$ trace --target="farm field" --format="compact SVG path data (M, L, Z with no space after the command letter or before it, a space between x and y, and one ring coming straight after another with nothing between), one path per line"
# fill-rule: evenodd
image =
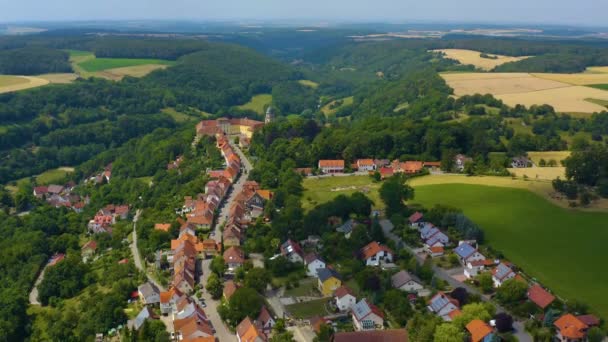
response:
M302 85L307 86L311 88L316 89L319 85L319 84L313 81L309 80L298 80L298 84L299 83Z
M251 110L256 112L260 114L264 114L265 107L272 103L272 94L259 94L252 97L250 101L238 107L239 109L246 110Z
M138 59L116 58L93 58L87 60L80 63L79 64L85 71L90 72L97 72L112 69L130 67L146 65L170 65L174 63L166 60L154 59Z
M569 210L558 207L546 201L538 195L522 189L507 189L498 187L467 184L416 185L416 197L413 202L422 204L427 207L439 204L449 205L460 208L473 220L483 228L489 245L502 252L513 262L564 298L577 298L583 301L604 317L608 317L608 298L605 294L605 290L608 286L608 273L596 271L608 261L608 252L604 247L604 242L608 237L608 230L605 223L608 222L608 213L593 213Z
M509 172L516 175L516 177L521 178L527 177L527 179L535 179L540 180L551 181L559 177L562 179L565 179L565 167L541 167L519 168L508 168Z
M70 60L73 68L76 73L83 77L100 77L112 80L120 80L125 76L142 77L155 70L166 68L176 63L172 61L156 59L140 59L118 58L96 58L93 52L73 50L67 50L70 54Z
M0 75L0 93L4 93L22 90L43 86L49 84L49 81L39 77L25 76Z
M605 110L604 106L590 101L590 99L608 101L608 92L595 88L561 82L555 80L542 78L526 73L445 73L441 75L454 90L456 96L479 93L484 94L489 93L502 100L508 105L513 106L517 104L522 104L527 106L545 104L551 105L559 112L593 113Z
M70 173L74 172L74 167L59 167L61 168L51 169L46 171L36 176L35 176L37 184L46 185L58 182ZM15 185L7 185L6 187L10 192L16 193L20 184L26 183L30 183L30 178L23 178L15 181Z
M446 58L457 60L460 64L467 65L473 65L477 68L484 70L491 70L500 65L510 62L516 62L530 57L515 57L491 54L487 55L497 57L496 59L480 57L481 52L479 51L460 49L441 49L432 51L436 52L440 52L444 53Z
M548 161L552 159L556 161L559 165L562 160L563 160L570 156L571 152L569 151L554 151L534 152L527 152L529 159L533 161L537 165L541 159Z
M47 74L39 75L38 77L46 80L54 84L66 84L70 83L74 81L78 78L78 75L74 73L58 73L54 74Z
M355 97L352 96L348 97L332 101L328 103L320 109L327 116L331 115L338 111L342 106L350 105L354 102L354 98ZM343 101L342 105L338 106L334 108L331 108L336 102L341 100Z

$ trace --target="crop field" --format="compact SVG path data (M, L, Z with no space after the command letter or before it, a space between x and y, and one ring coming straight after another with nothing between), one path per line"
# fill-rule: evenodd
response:
M541 159L548 161L552 159L556 161L560 166L560 162L570 156L571 152L569 151L554 151L534 152L527 152L529 160L530 158L534 163L538 165Z
M588 73L566 74L544 73L533 73L532 76L544 79L552 80L560 82L567 83L573 85L585 85L604 84L608 84L608 73Z
M116 58L93 58L80 63L78 65L88 72L97 72L112 69L130 67L146 65L170 65L174 63L166 60L154 59L138 59Z
M44 79L53 84L67 84L72 82L78 78L78 75L74 73L56 73L54 74L46 74L40 75L37 77Z
M298 80L298 84L299 83L302 85L315 89L319 86L319 84L313 81L309 80Z
M589 100L608 101L608 91L578 85L574 85L550 79L540 78L531 74L523 73L447 73L442 75L450 87L454 88L455 95L459 96L478 93L483 94L489 93L502 100L508 105L513 106L520 104L527 106L545 104L551 105L559 112L593 113L605 110L605 107Z
M527 177L527 179L533 179L551 181L559 177L562 179L565 179L565 167L541 167L519 168L508 168L509 172L516 175L516 177L521 178Z
M0 93L4 93L22 90L38 87L49 84L48 80L39 77L27 76L18 76L0 75Z
M515 57L499 55L489 54L488 55L496 57L496 59L480 57L481 52L472 50L456 49L441 49L432 51L444 53L446 58L457 60L460 64L467 65L473 65L477 68L484 70L491 70L500 65L510 62L516 62L530 57Z
M608 214L576 211L558 207L529 191L471 184L443 184L435 185L416 186L416 197L414 201L428 207L438 204L444 204L460 208L473 220L482 227L486 235L488 244L500 251L528 274L534 277L553 290L561 297L582 300L604 317L608 317L608 297L604 294L608 286L608 273L599 271L608 261L608 251L604 246L608 236Z
M256 112L260 114L264 114L265 107L272 103L272 94L259 94L252 97L250 101L238 107L239 108L245 110L251 110Z

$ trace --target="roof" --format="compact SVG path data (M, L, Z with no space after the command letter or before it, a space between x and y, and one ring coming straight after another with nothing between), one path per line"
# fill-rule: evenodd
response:
M270 200L272 197L272 192L269 190L263 190L259 189L261 190L256 190L256 193L262 197L262 198L266 200Z
M387 246L381 245L377 242L373 241L361 249L361 254L363 259L365 260L370 258L374 256L378 253L382 251L384 251L388 253L393 254L393 251L389 248Z
M144 321L152 316L152 315L149 308L148 307L144 307L135 318L133 323L136 330L137 330L143 325Z
M436 254L440 253L444 253L444 247L440 246L432 246L434 247L430 247L430 249L431 253Z
M344 168L344 160L319 160L319 164L318 162L320 168L326 167L343 168Z
M347 295L350 295L356 298L355 294L352 291L349 287L342 285L335 291L335 296L339 299L340 299Z
M600 319L597 317L593 315L580 315L576 317L576 318L585 324L590 327L593 326L599 326L600 324Z
M241 248L236 246L233 246L224 252L223 257L225 262L228 263L244 263L244 253Z
M406 161L402 166L405 172L419 172L423 167L423 162L421 161Z
M373 159L359 159L357 160L357 164L360 168L360 166L374 166L375 164Z
M419 221L419 220L423 218L423 214L420 212L417 211L411 215L408 220L409 220L410 223L414 223Z
M377 307L374 304L370 303L364 298L353 306L352 311L354 316L356 320L360 321L364 319L368 316L373 313L381 318L385 318L383 312Z
M273 320L272 316L265 305L261 307L261 309L257 319L257 322L259 322L265 325L266 324L271 320Z
M442 292L438 292L435 296L431 298L429 302L429 306L432 310L434 312L438 312L442 309L447 305L452 302L453 299L448 296Z
M426 166L435 167L439 167L441 166L441 162L430 162L427 161L423 162L423 164L426 168Z
M398 288L410 281L414 281L420 284L421 283L419 279L412 275L408 272L404 270L403 270L391 276L391 280L393 287Z
M161 230L166 232L170 230L171 224L167 223L156 223L154 227L155 230Z
M499 280L501 281L505 279L510 275L514 273L510 267L503 263L500 263L493 271L493 276Z
M389 167L381 167L379 171L380 174L384 176L389 176L394 174L394 172L393 168Z
M261 340L266 341L266 336L261 332L259 330L251 320L248 316L243 321L242 320L236 328L236 333L239 338L241 342L254 342L258 338L263 339Z
M284 243L282 244L280 248L283 255L290 255L293 253L295 253L302 257L304 256L304 254L300 245L296 242L290 239L289 239Z
M239 288L233 280L229 280L225 282L223 292L224 297L228 300L229 300L236 291Z
M554 325L558 328L562 336L571 339L582 339L585 335L585 330L589 327L576 317L571 314L565 314L555 321Z
M160 292L160 303L161 303L165 304L170 302L175 295L179 296L178 297L182 295L182 294L177 288L173 287L167 291L163 292Z
M541 287L539 284L536 284L529 288L527 296L529 300L533 302L541 308L544 309L549 305L555 300L555 296L554 296Z
M330 278L335 278L339 280L341 279L341 277L338 272L330 268L321 268L317 270L317 274L320 281L324 282Z
M408 335L406 329L389 329L387 330L361 331L355 332L341 332L334 334L334 342L408 342Z
M317 255L319 254L313 253L308 253L304 258L305 263L308 264L309 264L315 261L316 260L320 260L318 261L324 262L322 258Z
M471 335L472 342L477 342L482 341L485 337L493 332L492 328L488 324L481 320L475 319L470 322L466 325L466 329L468 330Z
M90 249L94 251L97 249L97 242L94 240L90 240L81 248L82 250L86 249Z
M450 317L450 319L454 319L454 318L459 316L462 315L462 311L459 309L455 309L448 313L448 317Z
M145 298L156 294L160 294L158 288L149 282L146 282L138 287L138 292Z
M354 227L357 222L352 219L349 219L340 226L336 228L336 231L346 234L347 234L351 233Z
M454 249L455 253L460 257L464 259L468 258L468 257L476 252L476 249L469 244L467 243L463 243Z
M48 192L51 193L61 193L64 189L64 187L60 185L49 185L47 189Z

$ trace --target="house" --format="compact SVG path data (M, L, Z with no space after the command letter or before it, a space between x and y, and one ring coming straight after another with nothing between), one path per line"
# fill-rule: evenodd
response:
M423 168L423 162L421 161L407 161L401 165L404 173L408 174L412 174L419 173Z
M318 278L318 287L323 296L330 296L334 293L336 289L340 287L342 284L341 276L334 270L330 268L322 268L317 270Z
M375 164L373 159L358 159L356 162L356 166L358 171L366 172L375 171L376 169L376 164Z
M333 342L408 342L408 337L407 330L403 329L389 329L387 330L357 331L353 332L341 332L335 333L333 338Z
M33 195L38 198L41 199L48 194L48 187L46 186L38 186L33 188Z
M474 319L466 325L466 329L467 329L471 336L471 342L488 342L492 341L493 336L493 330L488 324L483 321L478 319Z
M409 292L418 292L424 288L421 281L415 276L404 270L403 270L391 276L391 282L393 287L402 291Z
M269 311L265 305L261 307L261 309L257 319L255 321L261 329L262 331L265 335L269 335L276 322Z
M527 157L523 156L518 156L520 157L516 157L512 158L511 165L512 168L529 168L532 163Z
M198 315L193 315L189 317L181 319L177 319L173 321L174 331L176 333L178 341L184 341L211 342L215 340L213 333L213 328L208 320Z
M153 284L149 282L146 282L138 287L138 293L140 298L145 305L160 303L160 292L158 288Z
M393 168L389 167L381 167L379 170L379 172L382 180L393 176L394 175L394 171Z
M146 320L150 319L157 318L149 307L145 306L139 313L132 322L132 326L135 330L139 330Z
M530 301L534 303L538 306L544 310L548 306L555 300L555 296L554 296L547 291L538 284L536 284L528 289L527 296Z
M245 260L245 256L243 251L240 247L232 246L224 252L223 257L226 265L228 269L228 273L233 273L236 269L244 264Z
M218 254L219 252L219 248L218 244L215 240L211 239L207 239L202 241L202 246L203 250L202 250L204 257L214 256Z
M494 284L495 287L499 287L506 281L510 279L515 278L516 274L511 268L504 263L500 263L492 272L492 277Z
M177 302L183 294L176 288L173 287L167 291L160 293L160 308L161 314L166 315L170 314L177 310L175 308Z
M480 253L479 253L477 249L473 247L468 243L462 243L454 249L454 253L460 258L460 262L464 265L467 265L468 262L484 261L487 258Z
M585 341L587 332L589 326L573 315L571 314L565 314L559 318L553 323L557 331L556 338L560 341L564 342L581 341Z
M484 270L486 265L486 261L484 260L470 260L472 261L467 261L464 267L464 276L468 279L470 279L476 277L480 272Z
M236 328L237 342L263 342L267 341L267 337L261 330L249 317L246 317Z
M95 253L97 249L97 242L94 240L89 240L81 249L81 254L83 258L85 261L92 257Z
M443 245L440 243L430 247L427 244L425 247L427 252L430 256L432 258L440 257L444 255L445 254L445 250Z
M377 307L364 298L359 302L354 305L352 309L352 317L354 326L356 331L360 331L373 330L383 329L384 321L384 315L382 311Z
M601 323L599 318L593 315L580 315L576 317L576 318L585 324L590 327L599 326L600 324Z
M226 225L222 234L223 238L224 245L225 247L240 246L243 239L243 236L240 228L237 227L240 226L236 223L231 223Z
M289 238L286 242L281 245L280 250L282 255L288 260L293 263L304 263L304 254L300 245L296 242L290 239Z
M358 223L354 220L353 219L349 219L340 226L336 228L336 231L344 234L345 238L349 239L354 228Z
M171 224L167 223L156 223L154 227L155 230L158 230L168 232L171 227Z
M326 264L324 260L315 253L310 253L305 256L304 261L305 266L306 264L307 270L307 275L313 277L318 277L318 270L326 267Z
M450 241L449 242L449 237L438 229L436 229L435 234L434 234L427 239L426 239L425 243L425 247L428 249L432 247L443 247L447 245Z
M345 163L344 160L319 160L318 165L318 167L321 172L325 174L342 173L344 172L344 167Z
M392 250L386 246L374 241L370 243L361 249L360 253L362 260L364 260L367 266L379 266L384 263L392 263L394 259L394 254Z
M356 297L350 288L346 286L342 285L335 291L335 301L336 305L340 311L347 311L351 309L356 303Z
M236 291L239 287L233 280L229 280L224 283L223 296L226 301L229 301L232 296Z
M48 194L52 194L51 195L55 194L59 195L60 194L64 191L64 187L60 185L49 185L47 189Z
M441 162L430 162L426 161L424 162L423 163L423 167L430 170L435 171L439 170L441 167Z
M473 161L473 159L462 154L457 154L454 158L454 166L455 170L459 172L463 172L466 164Z
M458 301L452 298L440 291L433 297L429 301L428 310L434 313L440 317L445 321L451 321L452 319L451 313L459 309L459 305Z
M419 226L422 222L423 224L423 215L421 212L417 211L411 215L410 216L408 219L408 221L411 226L417 225Z

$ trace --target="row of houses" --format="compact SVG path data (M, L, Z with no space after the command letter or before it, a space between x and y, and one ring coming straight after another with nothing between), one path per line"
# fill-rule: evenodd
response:
M81 213L85 206L89 204L90 200L88 196L83 197L73 192L76 185L73 181L71 181L64 185L59 185L53 184L46 186L36 186L33 190L33 195L38 199L46 201L47 203L56 208L65 207L73 210L78 213Z
M396 173L414 174L419 173L425 168L435 170L439 169L441 165L440 162L408 161L402 162L398 160L391 161L384 159L358 159L351 165L351 169L361 172L371 172L378 171L383 178L389 177ZM318 168L322 174L330 174L343 173L345 170L345 160L318 160Z

